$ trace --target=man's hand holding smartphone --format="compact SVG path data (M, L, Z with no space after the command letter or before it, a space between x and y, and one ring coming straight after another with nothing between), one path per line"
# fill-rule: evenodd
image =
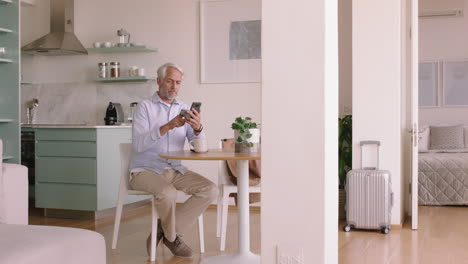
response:
M199 114L201 110L201 102L193 102L189 110L182 109L180 113L180 115L186 119L189 119L193 117L188 113L191 112L195 112L192 110L196 110L198 113Z
M185 110L181 110L181 111L180 115L184 117L186 122L195 130L201 130L202 126L201 125L201 114L200 116L201 103L199 102L193 102L191 107L189 111Z

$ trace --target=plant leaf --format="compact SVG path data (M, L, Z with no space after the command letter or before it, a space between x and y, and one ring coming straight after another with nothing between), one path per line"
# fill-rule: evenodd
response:
M239 143L243 142L243 139L239 136L237 139L238 144Z

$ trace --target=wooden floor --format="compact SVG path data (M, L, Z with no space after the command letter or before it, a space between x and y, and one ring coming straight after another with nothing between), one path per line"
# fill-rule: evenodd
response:
M339 264L394 264L398 263L425 264L455 264L468 263L468 207L445 207L419 206L419 231L412 231L410 227L410 221L406 222L402 229L392 229L388 235L384 235L378 232L354 231L347 233L342 231L343 222L339 226ZM45 218L38 216L30 216L30 224L76 227L95 230L105 236L107 248L107 263L111 264L132 263L151 263L146 253L145 243L150 227L150 208L146 207L126 214L122 220L118 246L116 250L110 250L112 235L113 219L109 218L98 221ZM218 250L218 240L215 236L216 213L215 209L208 209L204 216L205 220L205 241L206 253L202 255L198 253L193 259L186 259L174 257L166 247L160 245L157 252L158 256L156 264L186 264L199 263L200 259L210 256L221 254ZM229 212L228 234L226 253L233 253L237 248L237 223L236 210ZM251 245L253 252L260 254L260 212L254 210L251 214ZM195 228L183 237L196 252L199 252L198 234Z
M468 207L423 206L419 206L419 228L416 232L411 230L411 224L410 220L406 221L402 229L393 229L387 236L377 232L352 231L347 234L340 229L344 224L340 224L339 239L339 264L367 264L375 264L379 263L386 264L406 263L410 264L457 264L468 263Z
M100 233L105 237L107 252L107 264L126 264L151 263L147 255L146 246L146 240L149 234L151 227L151 209L148 205L124 215L121 222L117 249L111 250L113 226L114 221L113 217L103 219L98 221L88 220L80 220L49 218L43 217L37 212L33 212L29 218L29 224L36 225L47 225L82 228L96 231ZM192 259L174 257L170 251L161 243L157 249L157 264L198 264L202 258L215 255L235 253L237 249L237 215L236 210L229 210L227 231L226 252L219 252L219 239L216 238L216 209L209 209L204 213L205 254L200 254L198 231L195 224L190 232L184 235L183 239L196 253ZM260 210L254 209L250 212L251 220L251 249L255 254L260 254Z

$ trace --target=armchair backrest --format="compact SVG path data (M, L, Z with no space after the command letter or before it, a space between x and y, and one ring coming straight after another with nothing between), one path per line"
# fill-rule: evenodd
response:
M28 170L25 166L17 164L7 164L0 160L0 223L11 224L28 224ZM0 139L0 157L3 157L3 144Z

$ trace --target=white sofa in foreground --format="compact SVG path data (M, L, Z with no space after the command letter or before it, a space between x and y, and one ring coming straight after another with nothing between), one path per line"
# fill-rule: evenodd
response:
M96 232L83 229L46 226L28 225L28 183L27 168L23 166L15 164L3 164L2 158L0 160L0 263L5 264L102 264L106 264L106 250L104 237L100 234ZM0 157L3 155L3 145L0 138Z

